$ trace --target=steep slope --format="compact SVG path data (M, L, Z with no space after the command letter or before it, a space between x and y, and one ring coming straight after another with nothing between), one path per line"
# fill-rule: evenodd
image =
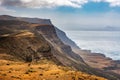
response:
M56 32L58 36L65 44L70 45L73 51L81 56L85 62L89 65L94 68L97 68L102 70L116 72L114 73L120 74L120 63L116 63L119 62L118 60L117 62L111 59L100 53L93 53L89 50L83 50L79 48L78 47L75 43L74 45L74 42L69 39L64 32L60 30L57 28L56 27Z
M56 32L58 37L62 40L64 44L71 46L72 50L76 50L74 49L79 50L80 49L76 44L76 43L72 41L72 40L67 37L65 33L56 27L55 28Z
M57 37L55 29L53 25L49 26L50 25L45 25L44 27L42 26L37 26L35 30L39 32L43 35L45 39L53 45L55 49L59 51L61 54L74 61L83 65L85 65L85 64L81 57L77 54L76 54L72 51L70 46L66 45ZM61 59L62 61L62 56ZM60 58L59 56L58 58Z
M100 76L108 78L110 80L118 80L120 79L119 75L112 73L111 73L96 69L94 69L88 66L79 55L73 52L70 46L64 44L58 37L56 33L55 27L50 23L51 24L39 24L41 23L36 24L33 22L31 23L22 21L22 17L19 21L16 17L15 19L17 20L7 20L7 18L4 20L0 19L1 24L0 25L1 29L0 40L0 48L4 50L6 54L10 54L20 60L28 61L35 60L42 58L48 58L46 59L51 60L54 62L59 65L62 65L72 67L72 69L74 69L82 71L90 74L94 74ZM49 20L48 22L50 22Z

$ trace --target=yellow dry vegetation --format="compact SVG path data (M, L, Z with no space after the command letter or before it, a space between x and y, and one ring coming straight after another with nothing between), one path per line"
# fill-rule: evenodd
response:
M0 60L0 80L108 80L100 77L98 77L94 75L90 75L79 71L75 71L68 67L59 66L50 61L46 60L41 60L40 62L36 63L30 63L32 64L28 63L20 62L10 61L4 60Z
M25 36L34 37L34 34L30 32L23 32L19 34L14 37L24 37Z

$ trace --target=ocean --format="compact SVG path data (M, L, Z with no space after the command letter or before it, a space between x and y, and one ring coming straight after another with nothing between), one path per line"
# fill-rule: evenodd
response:
M120 60L120 31L65 31L68 37L74 41L81 49L85 49L93 51L91 52L101 53L107 56L108 57L112 58L114 60Z

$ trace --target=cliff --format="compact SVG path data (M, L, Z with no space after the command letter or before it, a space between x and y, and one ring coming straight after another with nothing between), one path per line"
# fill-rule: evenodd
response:
M100 69L106 71L114 72L118 74L120 74L120 65L119 61L112 60L112 59L107 57L103 54L99 53L93 53L89 50L83 50L78 47L72 40L67 37L65 33L57 28L56 27L56 31L58 36L66 45L70 45L73 51L74 52L81 56L82 58L85 62L86 63L90 66L94 68Z
M32 18L24 18L8 16L4 15L5 16L0 16L0 45L1 53L4 53L12 56L16 59L20 61L24 61L29 62L34 61L38 61L42 59L46 59L53 62L57 65L66 66L66 67L70 67L74 70L77 70L82 71L86 73L93 74L95 75L104 77L110 80L115 80L120 79L119 75L115 74L116 73L111 73L101 70L93 68L87 65L80 55L72 51L71 46L64 44L61 39L60 40L57 34L54 26L49 19L45 20L39 19L40 20L40 24L37 18L36 22L34 19L36 18L33 18L33 22L32 23ZM6 19L9 18L8 20ZM42 21L42 25L41 23ZM104 76L103 74L104 72Z
M69 39L65 33L66 32L64 32L56 27L55 28L57 36L61 39L61 42L62 40L64 44L71 46L72 50L76 50L74 49L79 50L81 49L76 45L75 41L74 43L71 39Z

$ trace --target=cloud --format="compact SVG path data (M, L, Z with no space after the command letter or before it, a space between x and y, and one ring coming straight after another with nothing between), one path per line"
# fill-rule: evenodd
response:
M120 6L120 0L0 0L0 5L7 6L13 6L20 7L35 8L50 8L54 7L67 6L77 8L81 8L82 6L83 5L89 2L104 2L109 3L111 7Z
M56 7L59 6L57 7L62 6L68 6L72 7L79 8L84 4L87 3L87 0L0 0L1 4L1 5L6 6L17 6L21 7L36 8L45 8L43 7L47 8Z
M91 0L94 2L104 2L109 3L111 7L114 7L119 6L120 8L120 0Z
M4 7L0 6L0 9L1 13L6 12L12 12L12 13L16 11L12 10L11 10Z

